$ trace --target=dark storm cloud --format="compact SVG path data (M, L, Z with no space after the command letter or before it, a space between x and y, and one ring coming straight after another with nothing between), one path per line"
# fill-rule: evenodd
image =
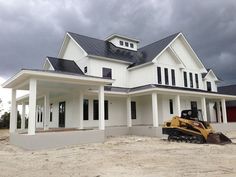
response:
M43 65L43 60L47 55L56 56L62 42L65 31L71 31L103 39L107 36L113 33L118 33L131 36L140 39L142 45L152 42L168 35L179 31L183 32L198 55L205 65L214 69L216 74L227 83L236 83L236 73L235 69L236 63L236 2L233 0L210 0L206 1L192 0L148 0L138 0L120 1L116 0L76 1L69 0L63 1L56 0L52 1L41 0L23 1L0 1L0 76L8 77L17 71L21 68L39 68Z

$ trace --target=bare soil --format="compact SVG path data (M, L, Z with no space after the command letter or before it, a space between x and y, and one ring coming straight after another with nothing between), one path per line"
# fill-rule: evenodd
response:
M8 139L8 130L0 130L0 177L75 177L79 176L90 177L117 177L128 176L141 177L145 176L152 177L187 177L191 176L198 177L236 177L236 144L223 145L193 144L170 142L157 138L130 136L126 136L109 138L105 143L101 143L85 145L71 146L53 149L37 151L27 151L16 147L9 144ZM226 134L236 143L236 132L230 132Z

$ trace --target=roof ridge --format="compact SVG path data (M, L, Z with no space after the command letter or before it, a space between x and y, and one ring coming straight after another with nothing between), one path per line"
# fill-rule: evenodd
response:
M76 33L67 31L68 32L66 33L73 34L85 37L98 40L105 42L107 41L100 39L93 37L91 37L89 36Z
M166 37L163 38L159 40L146 45L138 49L138 50L143 49L143 48L154 44L161 41L166 39L172 36L176 36L174 35L178 36L176 35L181 33L182 32L179 32L175 33Z

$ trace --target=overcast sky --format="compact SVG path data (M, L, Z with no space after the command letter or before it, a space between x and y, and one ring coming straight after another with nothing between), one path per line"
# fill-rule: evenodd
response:
M183 32L197 54L207 68L212 68L219 77L224 80L223 84L236 83L236 0L131 0L125 1L119 0L93 0L89 1L83 0L26 0L0 0L0 77L6 79L23 68L41 68L44 60L46 56L57 56L61 44L66 31L70 31L102 39L113 33L117 33L130 36L141 40L141 45L147 44L179 31Z

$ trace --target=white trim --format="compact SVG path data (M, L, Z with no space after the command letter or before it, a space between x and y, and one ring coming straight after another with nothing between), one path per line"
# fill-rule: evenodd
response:
M75 42L80 49L84 52L85 56L87 56L89 54L79 45L80 44L75 41L77 40L73 40L75 39L67 32L67 34L73 41L74 42Z
M174 55L177 59L178 61L179 59L179 61L183 67L184 68L186 68L186 66L177 54L171 46L169 48L170 50Z
M129 65L133 63L132 62L124 61L113 58L104 57L95 55L87 55L87 57L94 59L100 59L108 61L120 63L129 64Z
M145 64L138 65L128 69L129 70L135 69L146 66L146 65L154 63L154 62L167 48L172 44L174 40L178 38L182 33L180 33L165 47L155 58L154 56L154 60L153 58L150 62L143 63Z
M165 50L171 46L171 44L183 33L179 33L174 39L171 40L173 41L169 42L169 43L159 54L155 57L154 58L152 61L153 63L156 59L157 61L157 59Z
M181 33L180 33L185 42L192 52L193 54L196 58L200 64L205 70L207 72L206 68L205 67L195 52L192 48L190 44L188 42L184 35Z
M46 58L43 66L43 69L45 69L45 66L48 61L49 65L53 68L54 71L55 69L49 60L47 56Z
M147 62L133 67L127 69L130 70L137 69L142 67L146 67L145 66L153 64L153 62L151 61L149 62Z
M206 80L204 79L209 75L210 71L216 79L215 81L220 81L216 75L214 73L212 69L210 69L207 73L205 77L202 79Z
M46 77L50 77L53 79L57 78L58 79L68 79L73 80L70 82L77 81L81 81L96 82L93 84L99 83L103 83L104 85L108 84L113 83L114 80L94 77L91 77L87 75L85 76L73 75L61 73L55 73L48 71L38 71L26 70L22 70L19 72L11 78L9 79L5 82L2 85L3 88L9 88L16 87L17 85L16 83L14 84L19 77L24 77L24 80L28 79L30 77L41 77L45 78ZM12 84L14 85L16 86L12 86Z
M57 57L60 58L61 58L61 53L63 49L67 39L68 39L67 34L67 32L64 37L63 41L58 53ZM68 40L67 43L68 45Z
M116 34L112 34L105 38L105 41L108 41L112 39L117 37L120 38L128 40L134 42L138 43L141 41L133 38L127 37L123 35Z

